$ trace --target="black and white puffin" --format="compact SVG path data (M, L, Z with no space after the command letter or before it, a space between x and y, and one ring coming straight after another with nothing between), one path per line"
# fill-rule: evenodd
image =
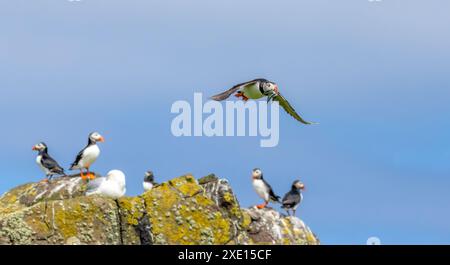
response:
M275 194L271 186L264 180L262 172L259 168L254 168L252 174L252 178L253 186L257 194L264 200L264 204L257 205L257 208L262 209L266 207L270 201L275 202L280 202L280 197L276 195Z
M145 175L143 182L143 187L145 191L148 191L152 189L157 184L154 180L154 175L152 171L147 171L146 170Z
M46 178L41 181L46 182L51 179L53 175L61 175L65 176L65 174L64 170L48 153L48 148L46 144L42 142L37 144L32 147L32 150L37 151L38 151L38 155L36 158L36 162L45 174L46 174Z
M281 94L278 89L277 84L271 81L262 78L258 78L250 81L238 84L225 91L210 98L217 101L228 99L234 92L236 97L241 98L245 101L247 101L250 99L259 99L267 96L267 102L272 101L270 100L278 101L285 111L301 123L309 125L312 124L316 124L316 123L305 121L295 110L290 104Z
M79 152L75 160L71 165L70 170L75 170L77 169L81 171L80 175L83 180L90 179L95 179L95 175L90 173L89 169L91 165L95 162L100 154L100 150L96 142L104 142L104 138L98 132L94 132L89 135L88 144L84 149ZM87 169L87 173L85 176L83 173L83 169Z
M295 216L295 213L297 208L301 202L303 198L301 191L305 189L305 187L303 183L298 180L297 180L293 182L291 189L288 193L286 193L282 200L282 208L286 210L289 216L290 214L290 210L294 211L293 212L293 216Z

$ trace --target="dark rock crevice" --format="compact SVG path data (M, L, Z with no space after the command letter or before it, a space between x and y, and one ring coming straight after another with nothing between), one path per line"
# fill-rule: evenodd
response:
M138 234L141 246L142 245L152 245L154 241L153 239L152 232L152 228L150 220L148 215L145 209L147 209L147 204L146 202L143 198L142 201L144 206L144 210L142 214L142 216L138 221L138 225L135 226L136 233Z

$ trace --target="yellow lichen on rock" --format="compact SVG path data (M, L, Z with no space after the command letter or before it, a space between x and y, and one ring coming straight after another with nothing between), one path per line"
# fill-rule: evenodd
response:
M198 193L202 191L202 189L199 185L197 181L193 176L189 175L185 175L185 176L180 177L170 180L169 183L170 185L182 193L182 195L187 196L193 196Z
M119 199L118 200L118 201L121 213L128 225L138 225L140 219L142 218L144 210L143 199L139 197L124 197Z
M152 232L158 244L223 244L230 240L230 222L223 217L222 214L212 200L202 194L202 188L192 176L184 176L163 184L144 194L144 198L147 210L152 227Z
M82 243L89 244L87 243L95 244L103 242L109 242L109 244L118 244L120 236L117 232L119 225L119 215L114 201L106 198L98 197L81 197L67 200L63 202L52 202L49 210L47 210L47 222L52 224L52 228L60 234L65 241L72 237L77 237Z

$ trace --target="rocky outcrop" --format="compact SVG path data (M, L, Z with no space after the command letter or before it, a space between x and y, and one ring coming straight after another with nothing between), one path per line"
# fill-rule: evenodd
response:
M77 176L59 178L50 183L30 183L15 188L0 197L0 244L210 244L319 244L319 240L299 218L287 217L270 208L262 210L254 208L242 209L227 180L218 178L212 175L196 180L191 174L170 180L139 196L133 197L125 197L115 200L99 196L84 197L86 184Z

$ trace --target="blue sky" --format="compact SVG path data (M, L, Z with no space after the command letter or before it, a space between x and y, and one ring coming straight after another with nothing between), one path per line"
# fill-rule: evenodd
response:
M251 188L250 176L252 167L261 167L277 193L284 194L294 179L301 177L307 188L299 215L318 235L324 244L364 244L369 237L378 236L384 244L450 244L450 137L450 48L449 1L387 0L375 3L362 0L330 1L318 0L274 1L260 0L234 1L180 0L154 1L84 0L77 2L59 0L15 1L0 2L0 112L2 148L0 155L0 193L20 184L43 178L30 147L41 140L49 145L51 154L67 168L87 140L87 133L97 130L105 136L107 142L101 145L102 154L92 169L104 174L111 169L122 169L127 175L129 196L139 194L144 171L151 168L160 182L190 172L199 177L212 173L230 180L243 207L261 202ZM306 119L321 122L316 126L303 126L281 111L280 142L276 148L260 148L258 137L173 137L169 126L175 115L170 113L170 106L177 100L193 100L194 91L211 95L236 83L262 76L277 82L282 92Z

